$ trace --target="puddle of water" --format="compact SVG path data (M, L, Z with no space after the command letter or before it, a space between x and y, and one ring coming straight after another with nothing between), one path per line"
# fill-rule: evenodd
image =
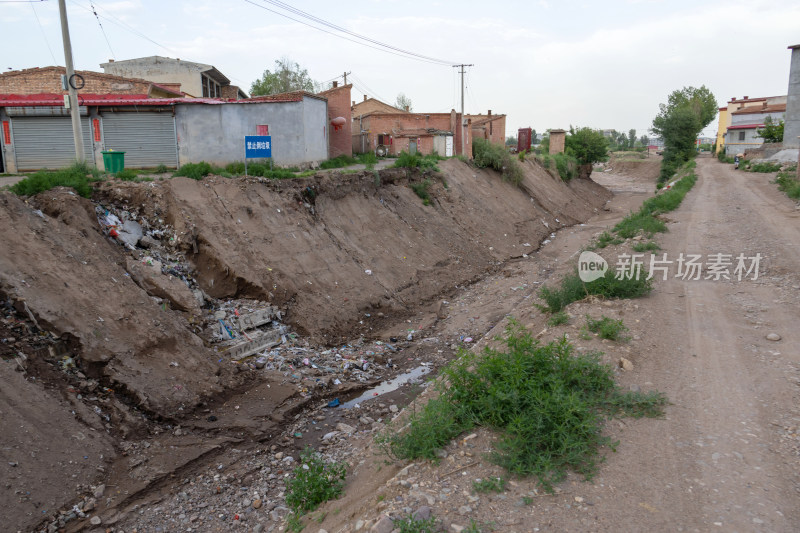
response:
M379 397L384 394L397 390L400 386L413 381L431 372L431 369L426 366L421 366L403 374L397 376L392 380L383 382L376 387L365 392L361 396L340 405L341 408L350 408L367 400Z

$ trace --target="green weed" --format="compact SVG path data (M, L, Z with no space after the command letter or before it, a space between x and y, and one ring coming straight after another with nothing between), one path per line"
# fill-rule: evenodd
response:
M166 165L162 164L160 164L154 169L154 173L159 174L167 173L169 170Z
M293 533L300 533L305 527L300 520L301 515L293 512L288 515L286 520L286 524L287 530Z
M661 249L659 245L654 241L647 242L639 242L635 243L632 247L633 251L642 253L643 252L653 251L657 251Z
M566 338L542 345L516 322L511 320L503 340L504 348L487 348L479 354L461 350L458 358L442 371L446 379L438 383L439 396L411 415L409 423L401 433L392 428L381 434L379 441L391 457L406 459L433 458L435 452L461 433L479 424L500 432L501 438L490 458L515 475L534 475L545 489L551 491L554 484L564 479L568 470L574 470L589 479L596 472L601 448L609 445L613 450L616 444L602 434L602 425L605 417L614 415L659 416L667 399L660 393L632 395L623 392L613 381L613 369L601 362L599 353L573 353L573 347Z
M377 164L378 160L377 156L371 152L366 152L368 153L360 154L357 158L359 162L365 165L366 170L370 170L374 169L375 164Z
M602 232L590 246L589 249L593 249L604 248L610 245L615 245L620 244L625 241L618 237L607 231Z
M524 178L523 170L517 161L513 158L504 145L498 144L494 144L484 139L475 139L473 142L473 160L475 165L480 168L491 168L501 173L504 179L516 185L520 185Z
M761 173L768 173L775 172L779 171L782 165L779 163L768 162L764 162L748 164L746 170L750 172Z
M173 177L180 176L186 177L197 180L201 180L206 176L211 173L212 167L209 163L202 161L199 163L188 163L180 167L177 171L173 173Z
M641 271L629 279L625 277L617 279L615 270L609 269L604 276L591 282L586 283L581 280L577 273L569 274L562 279L560 287L552 288L545 286L540 290L539 295L546 303L540 309L552 313L556 313L562 310L571 303L582 299L590 295L594 295L609 299L633 298L645 295L652 290L652 282L645 277Z
M320 168L324 169L328 169L341 168L346 167L358 163L358 160L350 156L345 155L341 155L334 158L320 163Z
M493 478L489 478L473 481L472 485L473 491L480 493L495 492L499 493L504 492L507 484L507 481L501 477Z
M54 171L42 170L33 174L11 186L10 190L14 193L21 196L32 196L59 186L73 188L78 195L87 198L91 196L93 190L89 183L90 177L94 181L99 180L99 171L84 162L74 164L68 167Z
M424 181L409 184L410 188L415 192L417 196L423 200L423 205L430 205L430 197L429 190L432 184L431 180L425 179Z
M587 314L587 327L591 332L599 334L599 338L616 341L626 341L630 338L623 336L623 332L628 331L622 320L616 320L602 315L600 319L594 319Z
M440 531L439 526L439 522L434 516L424 520L415 520L412 513L406 516L395 520L393 522L395 529L399 529L400 533L436 533Z
M134 181L137 177L138 173L131 169L122 169L115 174L115 178L125 181Z
M423 170L431 170L437 172L441 172L437 164L439 160L444 159L436 154L431 154L423 156L419 153L411 154L403 150L397 158L393 166L397 168L419 168Z
M775 181L778 185L779 190L785 193L788 197L796 200L800 200L800 181L798 181L796 171L786 171L778 174Z
M315 509L322 503L339 496L343 490L346 471L345 465L340 463L327 463L310 448L306 448L301 454L300 466L294 469L292 476L287 482L286 503L298 516Z
M564 324L568 323L569 319L569 315L564 311L560 311L553 314L547 322L548 326L553 327Z

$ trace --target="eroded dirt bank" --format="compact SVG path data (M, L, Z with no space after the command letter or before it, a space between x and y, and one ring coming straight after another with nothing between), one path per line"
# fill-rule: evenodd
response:
M439 297L502 268L504 261L529 255L558 228L584 221L605 203L609 193L589 180L574 180L568 185L528 161L522 188L505 183L493 172L474 169L458 161L446 161L439 176L426 176L400 169L349 175L330 175L288 182L211 178L198 182L179 177L162 183L103 183L92 202L63 189L46 192L26 202L5 192L0 197L0 293L3 301L1 394L3 499L9 528L28 530L41 523L76 530L89 525L90 516L114 524L124 506L135 506L171 486L172 478L239 445L272 441L288 427L286 420L314 398L344 397L386 375L403 370L430 352L444 359L440 347L401 341L393 344L394 364L385 345L368 346L363 339L335 353L306 340L333 342L376 335L415 319L415 330L429 328L443 312L418 312L441 304ZM248 309L260 313L270 304L272 324L287 323L305 342L274 327L284 351L260 365L236 361L218 344L228 325ZM110 236L114 212L141 226L144 238L126 248ZM432 205L426 207L407 184L430 178ZM322 363L336 356L339 368L325 368Z

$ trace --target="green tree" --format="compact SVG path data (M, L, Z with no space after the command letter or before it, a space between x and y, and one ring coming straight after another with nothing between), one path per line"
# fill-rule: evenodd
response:
M258 96L276 94L301 90L310 92L314 92L319 85L309 75L306 69L301 69L298 63L286 57L275 61L275 71L265 70L261 78L255 81L251 85L250 92L251 96Z
M587 127L576 129L571 128L570 133L566 138L565 142L567 150L578 159L579 164L584 165L590 165L596 162L606 161L608 158L608 145L607 140L601 132Z
M764 139L764 143L777 143L783 141L784 131L784 120L780 119L777 123L773 121L771 116L767 116L764 122L764 127L756 129L756 136Z
M630 149L634 148L634 146L636 139L636 130L634 129L630 129L628 135L628 148Z
M516 146L517 144L517 137L515 136L511 136L507 137L505 142L506 146Z
M669 95L667 104L659 104L659 112L653 121L651 131L663 138L665 147L661 167L659 182L663 183L671 177L680 165L695 154L695 140L699 134L715 117L717 110L717 102L711 91L704 86L699 88L689 87L674 91Z
M642 146L646 147L649 146L649 139L647 135L643 135L640 137L640 141L642 145Z
M411 99L401 92L396 98L395 107L401 110L406 110L406 106L408 109L408 111L413 111L412 103Z
M533 144L537 144L539 140L538 141L538 136L536 130L534 129L532 129L531 134L531 143Z

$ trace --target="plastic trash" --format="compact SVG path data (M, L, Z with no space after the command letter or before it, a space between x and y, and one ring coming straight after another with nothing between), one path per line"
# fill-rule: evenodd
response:
M335 400L330 401L327 405L328 408L334 408L339 406L340 404L340 400L337 398L333 399Z

